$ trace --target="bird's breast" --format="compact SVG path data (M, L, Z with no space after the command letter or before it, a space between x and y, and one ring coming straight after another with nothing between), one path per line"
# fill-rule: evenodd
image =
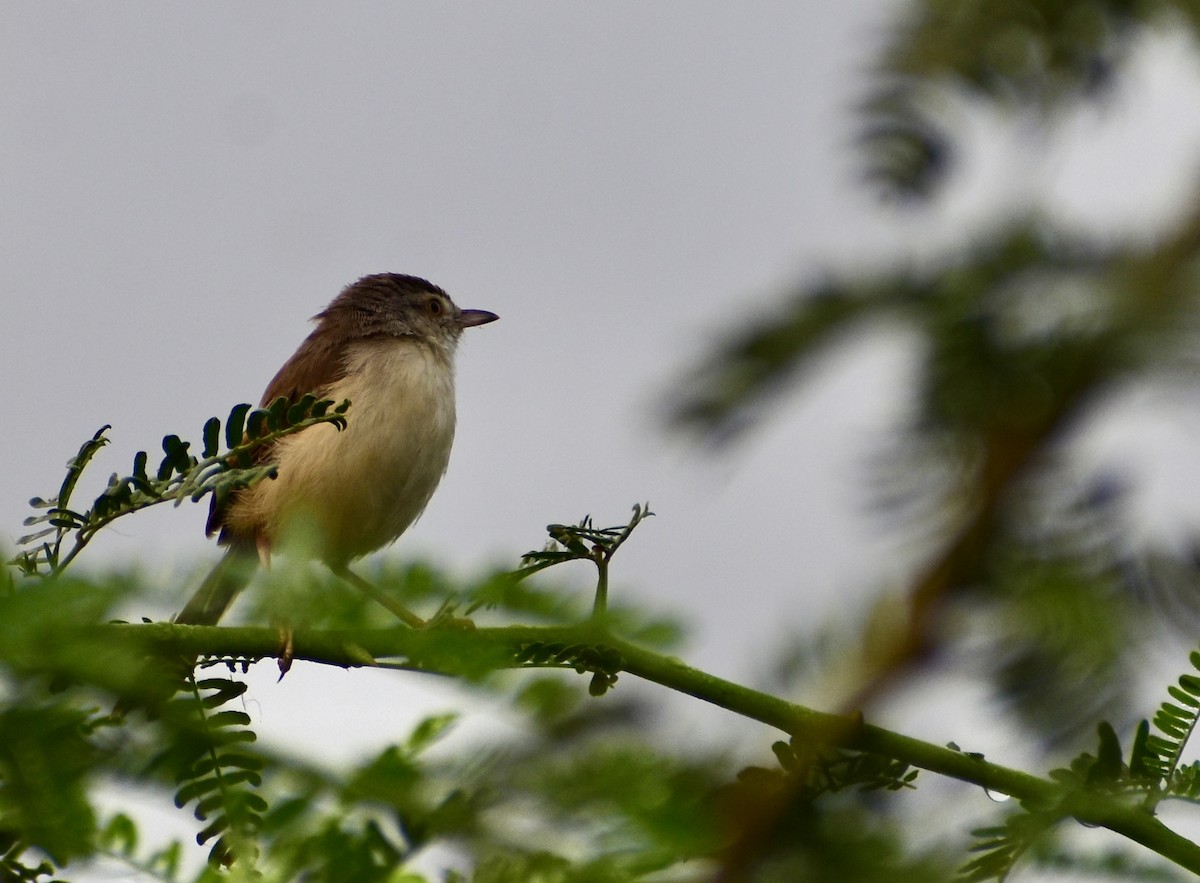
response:
M246 512L272 547L297 546L301 552L335 563L346 563L396 540L423 512L447 467L455 429L454 369L449 354L412 341L390 339L360 343L348 353L345 376L323 392L327 398L351 401L345 430L319 424L282 440L277 450L278 478L255 486Z

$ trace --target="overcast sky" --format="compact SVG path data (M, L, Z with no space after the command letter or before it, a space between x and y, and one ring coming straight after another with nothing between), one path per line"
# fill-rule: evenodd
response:
M593 6L569 4L364 5L337 12L308 6L229 7L226 13L144 4L102 9L81 5L8 7L3 13L0 228L4 374L22 405L0 490L7 536L17 536L28 496L54 492L66 458L101 423L114 425L97 481L170 432L195 436L205 417L258 398L269 377L308 331L307 320L347 283L369 271L423 274L447 289L461 306L493 309L502 321L467 333L460 359L460 429L450 471L422 521L388 555L427 555L458 569L505 561L542 543L544 524L592 515L601 523L623 522L632 503L649 499L659 515L621 556L618 586L701 622L718 605L720 627L747 636L767 624L782 631L807 619L798 595L844 591L856 554L845 528L858 453L831 441L877 419L884 399L865 383L800 398L835 406L814 420L794 412L726 458L705 458L664 433L661 416L675 381L718 331L734 327L795 279L870 250L888 226L856 184L851 105L865 91L864 67L885 20L879 3L761 5L755 14L716 5ZM128 519L90 554L204 561L217 555L203 536L204 506Z
M0 540L12 546L31 495L55 492L67 457L102 423L114 425L97 482L171 431L195 438L205 418L259 397L267 380L308 331L307 320L355 277L384 270L422 275L443 286L460 305L496 311L502 321L467 332L459 362L459 434L448 474L423 519L384 555L427 557L466 576L543 544L545 524L592 514L599 523L624 522L632 503L649 499L658 514L617 558L613 587L692 625L686 656L727 676L753 680L789 636L853 609L888 573L863 471L900 415L908 356L902 340L876 334L830 364L763 430L716 458L664 432L662 416L674 382L718 334L765 307L792 283L834 269L865 268L948 239L997 207L1044 200L1081 225L1144 232L1165 216L1200 157L1199 75L1189 48L1175 39L1149 46L1113 102L1064 122L1060 141L967 113L968 160L944 209L927 213L885 211L859 183L853 107L867 93L869 61L898 2L750 2L285 5L5 4L0 10L0 370L9 391L0 488ZM151 571L206 567L219 553L203 535L204 506L135 515L94 546L93 560L140 559ZM319 690L320 674L258 689L265 719L289 689ZM163 614L181 604L191 586L166 585Z

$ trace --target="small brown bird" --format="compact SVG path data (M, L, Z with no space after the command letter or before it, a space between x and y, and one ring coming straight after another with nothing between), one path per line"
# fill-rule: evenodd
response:
M174 621L185 624L215 624L261 563L267 563L273 551L288 547L325 562L333 571L369 592L371 587L347 569L350 562L395 541L423 512L447 467L456 423L454 357L462 330L497 320L493 312L459 309L442 289L418 277L395 274L367 275L345 289L315 319L317 326L269 383L260 403L264 406L283 395L294 401L309 392L321 398L352 401L344 431L323 423L275 441L262 456L278 465L278 476L231 495L220 508L214 499L206 529L229 549ZM397 605L390 605L413 626L423 621Z

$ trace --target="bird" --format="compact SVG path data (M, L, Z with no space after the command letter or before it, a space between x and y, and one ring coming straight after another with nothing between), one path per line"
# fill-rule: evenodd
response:
M391 602L348 568L352 562L394 542L423 512L447 469L456 425L455 354L463 330L498 320L495 312L458 308L443 289L421 277L381 272L362 277L342 290L313 320L316 326L268 383L260 403L264 407L282 396L294 401L306 394L351 403L344 429L321 423L278 439L260 451L259 459L277 464L276 477L239 490L211 504L206 529L227 551L173 621L178 624L215 626L260 566L267 566L274 552L284 551L323 561L332 571L387 605L411 626L423 626L425 622L398 602Z

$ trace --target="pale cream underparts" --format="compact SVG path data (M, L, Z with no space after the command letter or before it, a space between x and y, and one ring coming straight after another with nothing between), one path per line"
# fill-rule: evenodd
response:
M282 439L274 453L279 469L277 479L264 481L243 493L229 514L229 527L238 535L254 534L264 565L272 550L283 549L340 566L393 542L421 515L447 468L456 423L452 348L406 338L366 339L349 349L346 376L322 394L329 399L351 401L347 427L342 431L323 423ZM277 535L269 528L283 525Z

